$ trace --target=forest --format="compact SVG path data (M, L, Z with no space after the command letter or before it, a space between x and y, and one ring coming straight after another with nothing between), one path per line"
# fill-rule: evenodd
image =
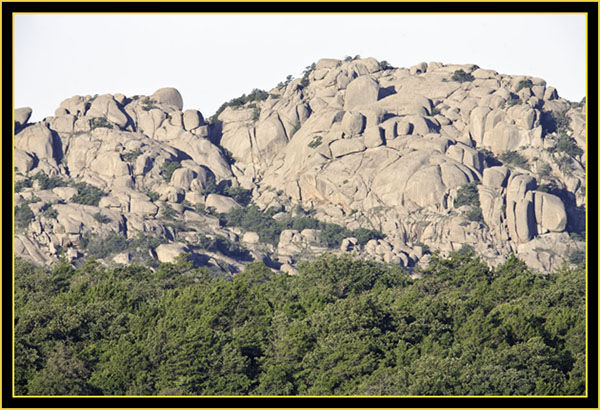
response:
M586 280L584 263L574 268L566 265L546 276L532 271L514 255L493 269L468 250L444 257L434 254L428 267L415 270L414 275L399 267L330 254L300 264L298 275L279 274L254 261L232 279L214 276L207 268L194 266L186 254L154 268L135 264L108 268L91 258L76 269L64 260L48 270L21 259L15 259L14 286L14 382L16 395L136 395L345 396L511 395L583 395L586 387Z

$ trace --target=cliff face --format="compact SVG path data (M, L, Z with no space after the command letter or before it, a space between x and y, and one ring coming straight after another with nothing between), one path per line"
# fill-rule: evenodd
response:
M154 260L170 261L181 252L191 252L196 261L233 274L250 260L260 260L277 269L294 274L296 262L329 249L322 232L339 224L342 241L333 250L409 267L427 263L430 252L448 253L468 246L494 266L513 252L535 269L547 271L585 249L585 105L560 98L556 90L540 78L504 75L472 65L421 64L408 68L393 68L372 58L343 61L325 58L307 68L304 77L282 83L275 89L230 102L214 121L206 121L198 110L183 110L183 98L176 89L164 88L149 96L104 95L93 97L76 96L63 101L53 116L29 125L30 108L15 109L15 254L48 265L63 255L76 264L92 255L109 264ZM243 213L250 201L280 225L275 242L249 230L249 223L234 223L218 214ZM321 221L316 225L280 224L292 216ZM367 230L381 233L362 240L355 236Z

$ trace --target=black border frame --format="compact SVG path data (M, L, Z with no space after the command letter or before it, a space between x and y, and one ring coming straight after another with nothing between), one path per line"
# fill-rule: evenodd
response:
M3 258L2 281L3 294L2 347L3 364L2 375L2 408L84 408L88 407L103 408L127 407L148 408L178 408L195 407L231 408L256 407L268 408L293 407L298 408L321 407L344 408L388 408L392 407L439 408L457 407L470 408L502 407L537 408L598 408L598 254L589 245L596 243L598 222L597 161L588 162L588 296L588 397L462 397L458 396L440 397L314 397L310 396L290 397L190 397L183 398L161 397L134 397L16 398L12 396L12 257L14 253L12 233L12 194L12 143L13 123L12 118L13 98L13 13L88 13L125 12L180 13L184 12L207 13L302 13L381 13L390 12L413 13L587 13L588 19L587 51L588 154L590 158L598 154L598 55L598 3L594 2L480 2L476 3L464 2L284 2L202 2L198 3L176 2L171 3L101 2L72 3L68 2L3 2L2 7L3 83L3 176L4 247L3 254L8 248L6 244L11 243L11 255Z

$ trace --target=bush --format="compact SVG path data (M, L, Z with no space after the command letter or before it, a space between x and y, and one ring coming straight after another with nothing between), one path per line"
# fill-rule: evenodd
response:
M500 155L500 160L505 164L520 167L525 169L529 169L529 165L527 159L520 154L516 151L506 151Z
M203 249L213 252L218 252L233 258L244 261L252 261L253 259L249 251L244 247L236 243L221 235L218 235L213 239L207 237L203 235L198 238L198 245Z
M471 206L466 215L466 216L469 221L476 222L482 222L484 221L482 213L482 209L478 206Z
M154 105L154 101L149 97L147 97L141 102L143 103L142 108L145 112L157 107Z
M97 213L93 215L94 219L99 222L103 224L105 224L111 221L112 220L108 217L104 215L103 215L99 212L97 212Z
M112 129L113 125L104 117L96 117L89 120L90 129L92 130L92 131L97 128L105 128Z
M565 133L560 133L560 135L556 145L553 151L556 152L563 153L569 156L574 158L583 155L584 151L577 144L574 140Z
M32 187L32 181L30 178L26 178L15 183L14 186L14 192L17 193L21 192L24 188L27 188Z
M541 115L540 122L545 133L562 132L566 133L569 129L570 119L565 112L541 111Z
M168 183L170 182L172 175L176 169L181 168L181 165L180 161L177 161L165 160L161 166L160 170L165 181Z
M141 149L137 149L134 151L127 152L121 155L123 160L127 162L132 162L136 160L142 153Z
M570 253L568 258L570 263L573 264L578 265L586 262L586 254L584 250L576 250Z
M477 148L478 152L482 155L485 166L488 167L496 166L501 165L501 163L496 157L494 153L487 149L483 148Z
M22 229L26 228L29 224L34 218L34 212L30 209L29 204L31 202L26 202L15 207L14 223L16 228Z
M340 246L343 239L352 236L352 233L346 228L336 224L327 224L324 229L322 229L318 236L320 241L328 247L331 248L336 248Z
M56 211L51 205L42 211L41 216L42 216L48 219L56 219L58 215L58 211Z
M513 107L511 106L522 104L522 101L519 97L515 96L510 96L512 97L507 100L508 107Z
M456 81L460 83L466 82L470 82L474 80L474 76L465 72L463 69L459 69L454 72L451 78L452 81Z
M533 84L531 80L527 79L525 80L521 80L518 84L515 92L519 92L521 90L525 88L532 88L533 86Z
M85 205L98 206L99 201L102 197L107 195L104 191L94 186L84 182L79 182L72 185L79 191L69 201Z
M44 172L39 172L33 176L32 175L32 180L38 182L39 189L44 190L52 189L58 187L66 186L68 182L57 176L48 177Z
M128 249L128 244L126 239L122 234L116 233L111 233L104 237L94 234L90 235L84 242L84 248L88 251L89 256L97 258L104 258L112 254L120 253Z
M150 199L153 202L157 201L160 197L161 196L157 193L149 190L150 191L146 191L145 193Z
M368 242L373 239L378 240L385 238L385 234L377 230L371 229L362 228L358 228L358 229L351 231L351 236L356 238L359 245L364 246Z
M552 169L550 165L546 163L543 163L539 168L538 175L541 177L547 177L551 175Z
M321 145L322 141L322 137L320 136L315 136L312 140L308 145L308 147L313 148L313 149Z
M252 190L246 189L239 187L226 186L222 191L223 195L233 198L236 202L245 207L251 202L252 198Z
M478 183L477 180L463 185L460 187L457 194L454 204L455 209L464 205L469 205L478 207L480 206L479 195L477 187Z
M242 94L242 96L235 98L221 105L214 115L210 117L210 121L214 123L217 121L219 115L228 107L240 107L244 105L249 102L256 101L263 101L267 99L269 95L269 93L263 90L258 89L254 88L250 94Z

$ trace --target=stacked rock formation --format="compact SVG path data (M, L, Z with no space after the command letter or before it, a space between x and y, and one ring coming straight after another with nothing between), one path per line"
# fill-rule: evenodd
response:
M317 219L355 229L360 227L381 230L386 236L359 247L353 238L346 238L339 252L354 252L360 256L411 267L427 262L426 248L446 254L468 245L492 264L500 263L512 251L536 269L547 272L563 262L572 251L586 248L582 238L585 208L585 106L559 98L557 91L540 78L504 75L472 65L419 64L409 68L390 68L371 58L348 61L322 59L303 77L269 91L266 99L224 109L215 122L207 122L198 110L183 110L183 98L177 90L165 87L148 97L116 95L73 97L63 101L54 116L29 125L30 109L15 110L15 176L16 183L40 172L68 180L85 182L106 192L96 206L72 203L75 188L66 186L43 190L28 187L15 194L15 205L26 203L35 217L15 238L16 254L47 265L65 251L73 262L86 257L79 241L91 234L120 233L131 239L142 233L167 239L152 255L160 261L171 261L179 251L193 251L198 235L221 236L248 246L255 260L269 260L277 268L293 273L300 256L323 251L316 232L283 231L278 247L260 243L256 234L220 226L217 217L201 212L202 206L226 213L242 206L230 197L206 190L220 184L252 190L252 201L262 209L289 211L298 204L315 211ZM476 185L481 218L471 217L472 206L455 206L461 189L470 183ZM238 270L246 262L201 251L205 263L222 266L224 261ZM561 150L566 140L584 153L567 155ZM58 214L50 219L43 211L51 205ZM178 166L167 179L164 173L170 163ZM175 229L166 217L185 224ZM98 222L97 214L106 215L107 223ZM120 254L116 261L127 262L131 259ZM466 74L467 80L455 77L457 71ZM517 154L521 161L510 161Z

